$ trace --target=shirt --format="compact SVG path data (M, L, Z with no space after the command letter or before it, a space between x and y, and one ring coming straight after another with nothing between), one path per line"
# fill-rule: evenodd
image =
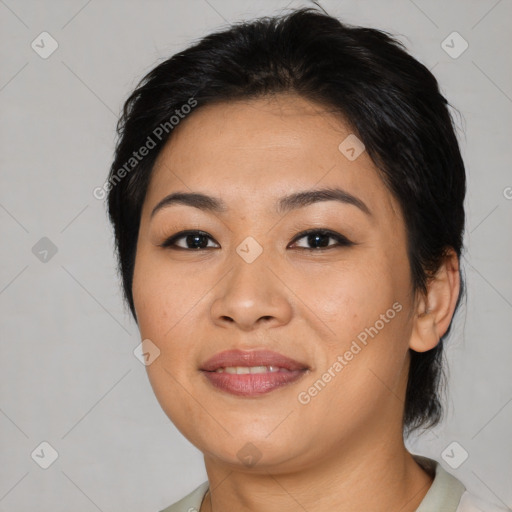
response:
M428 472L434 476L433 482L427 493L415 512L512 512L507 508L501 508L496 505L483 501L467 491L464 485L456 478L445 470L437 461L423 456L413 455L414 459ZM181 500L159 512L198 512L209 486L209 482L205 481Z

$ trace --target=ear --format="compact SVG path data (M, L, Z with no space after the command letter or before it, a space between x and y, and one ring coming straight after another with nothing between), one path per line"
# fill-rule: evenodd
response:
M413 350L419 352L425 352L435 347L448 329L453 316L460 289L459 260L454 250L449 248L440 267L434 276L428 279L426 294L420 292L416 298L415 316L409 346Z

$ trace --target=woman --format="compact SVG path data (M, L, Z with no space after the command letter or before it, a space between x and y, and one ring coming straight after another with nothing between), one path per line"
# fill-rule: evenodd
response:
M403 435L436 425L443 411L438 397L443 345L462 294L460 266L464 221L465 172L446 102L433 75L388 35L372 29L351 27L309 8L281 17L261 19L210 35L152 70L127 101L118 128L120 137L107 185L109 212L114 228L125 295L144 341L149 379L161 407L187 439L203 452L208 481L165 511L402 511L493 510L489 504L481 504L434 460L407 452Z

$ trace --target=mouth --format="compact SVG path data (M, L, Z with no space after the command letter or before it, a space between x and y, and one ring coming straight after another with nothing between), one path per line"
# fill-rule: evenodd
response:
M248 397L262 395L291 384L301 378L310 369L307 365L278 353L266 350L252 351L230 350L217 354L208 360L201 366L200 370L209 382L217 389L234 395Z

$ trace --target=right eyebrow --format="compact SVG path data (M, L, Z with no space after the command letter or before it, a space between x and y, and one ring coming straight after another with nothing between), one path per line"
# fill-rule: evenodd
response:
M181 204L191 206L203 210L221 213L227 210L225 203L221 200L201 193L194 193L176 192L164 197L154 208L151 213L150 218L152 218L158 211L175 204Z

